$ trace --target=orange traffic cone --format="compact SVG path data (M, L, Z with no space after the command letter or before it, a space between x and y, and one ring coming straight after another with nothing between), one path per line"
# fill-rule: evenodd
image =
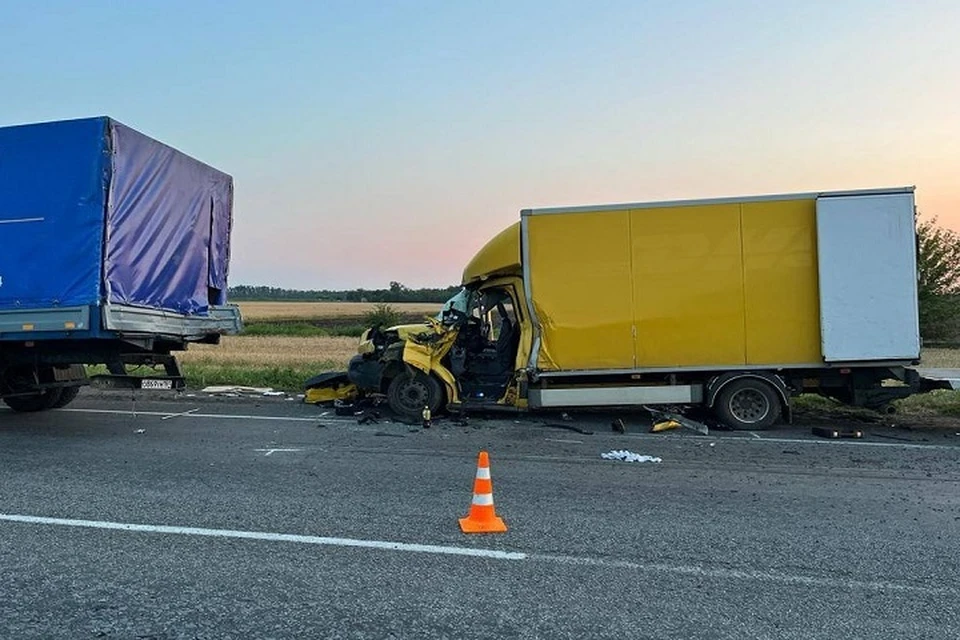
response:
M489 458L486 451L480 451L474 486L474 492L469 514L466 518L459 518L460 529L465 533L491 533L507 531L507 527L501 518L496 516L493 499L492 488L492 483L489 466Z

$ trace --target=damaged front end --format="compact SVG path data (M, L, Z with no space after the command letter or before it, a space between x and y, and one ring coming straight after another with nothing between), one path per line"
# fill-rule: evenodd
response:
M432 413L459 398L456 383L452 374L441 362L458 336L458 323L450 321L450 315L435 317L427 317L423 324L402 325L383 329L378 326L366 330L360 338L357 353L349 362L347 371L323 374L308 380L305 401L318 403L331 401L352 402L371 395L385 395L392 410L404 418L418 419L426 408Z

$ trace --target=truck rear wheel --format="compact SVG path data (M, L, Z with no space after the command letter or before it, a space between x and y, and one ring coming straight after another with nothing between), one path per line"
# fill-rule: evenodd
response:
M72 387L65 387L60 390L60 395L56 402L52 406L51 408L61 408L66 406L72 402L80 393L80 386L74 386Z
M722 388L717 398L714 409L719 419L731 428L739 430L764 430L774 425L781 416L781 405L778 393L770 384L755 378L745 378L732 381Z
M54 407L61 397L62 389L50 389L34 394L22 396L15 396L4 398L4 403L13 410L17 412L36 412L46 410Z
M424 407L429 407L431 413L435 413L439 408L443 400L443 392L438 380L418 370L412 375L407 371L403 371L391 380L387 390L387 396L390 408L397 413L406 418L416 420L421 418Z

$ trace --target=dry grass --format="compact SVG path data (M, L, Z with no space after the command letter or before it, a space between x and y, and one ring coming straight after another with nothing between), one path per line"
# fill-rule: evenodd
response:
M252 322L268 320L299 320L349 318L358 318L375 309L375 303L323 302L238 302L244 322ZM437 313L443 305L434 303L390 303L390 306L403 315L432 315Z
M338 368L345 367L348 359L357 352L358 339L350 337L226 336L219 345L193 345L177 357L185 365L203 365L269 367L292 367L297 368L313 366L325 363L332 363Z
M960 349L924 349L922 353L921 362L921 367L932 368L960 368Z

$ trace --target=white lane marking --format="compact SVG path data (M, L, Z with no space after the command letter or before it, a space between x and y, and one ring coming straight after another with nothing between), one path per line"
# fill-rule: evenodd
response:
M337 547L345 547L457 556L468 556L511 561L532 561L589 566L614 569L627 569L645 572L730 580L751 580L782 583L817 588L859 589L873 591L891 591L954 596L960 594L960 589L948 587L933 587L885 581L847 579L765 571L717 568L706 568L702 566L639 562L610 558L504 551L493 549L422 544L360 539L189 527L139 524L45 517L11 514L0 514L0 521L28 524L137 532L295 543Z
M199 411L199 407L182 412L168 415L162 417L161 420L166 420L177 417L181 417L188 416L195 413Z
M317 422L317 418L248 415L226 414L208 414L194 413L180 414L167 412L149 411L139 411L135 412L123 410L81 409L61 409L57 411L68 412L99 414L153 416L170 417L181 415L185 417L211 419L209 418L252 420L281 421Z
M264 457L269 456L276 452L300 452L304 450L300 448L273 448L271 449L256 449L253 451L260 452L266 452Z
M6 219L0 219L0 224L28 223L35 222L42 222L46 218L40 217L36 217L34 218Z
M546 438L543 440L547 441L560 443L579 444L583 444L583 441L579 440L569 439Z
M372 540L260 532L173 526L137 524L5 514L0 514L0 521L47 525L140 532L200 536L223 538L234 538L331 546L351 547L424 553L481 557L508 560L525 560L528 554L479 548L469 548Z
M750 435L754 437L752 438L758 439L762 439L761 436L754 432L750 432Z

